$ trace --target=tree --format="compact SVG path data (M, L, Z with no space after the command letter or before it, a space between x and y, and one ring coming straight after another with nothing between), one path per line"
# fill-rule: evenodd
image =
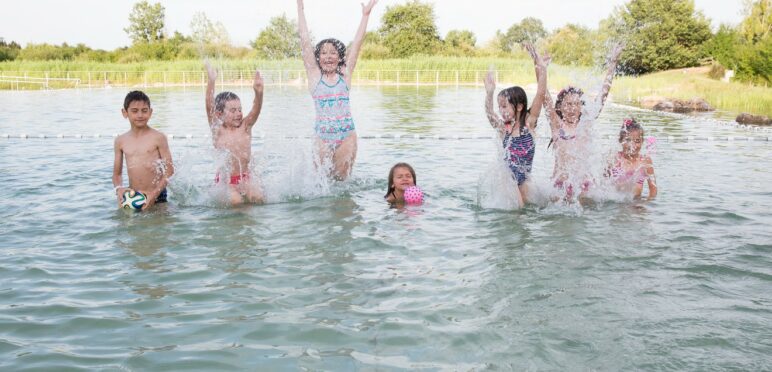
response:
M772 34L772 0L758 0L753 2L746 0L746 17L740 25L740 31L747 41L754 44L759 42L768 37Z
M444 39L445 53L450 55L471 56L475 55L476 36L470 30L450 30Z
M705 55L713 57L718 62L725 67L733 69L736 67L737 48L743 43L743 38L735 29L728 25L722 24L714 35L707 42L703 44L703 50Z
M368 31L365 35L360 53L360 58L365 59L385 59L389 57L390 51L383 43L381 35L375 31Z
M271 18L267 27L260 33L255 41L251 43L252 47L256 50L259 57L271 59L292 58L299 58L301 51L300 40L297 22L293 19L288 19L285 13L284 15Z
M592 65L594 61L594 48L592 31L582 26L569 24L557 30L549 38L547 42L547 48L554 61L559 64L570 65Z
M14 60L18 56L21 49L20 45L13 41L7 43L4 38L0 38L0 62L8 60Z
M230 45L230 38L227 31L222 23L220 22L213 23L203 12L197 12L193 17L190 25L192 32L192 39L197 42L205 44L211 44Z
M525 41L529 41L533 42L547 36L547 32L543 25L542 21L538 19L530 17L526 17L518 23L512 25L503 36L503 40L502 47L504 51L510 52L514 50L518 50L520 44Z
M392 57L401 58L417 54L432 54L440 45L440 38L436 24L433 5L429 3L424 3L418 0L414 0L404 4L387 7L382 19L382 25L379 31L383 39L383 44L392 52Z
M164 31L165 13L165 9L159 2L151 5L145 0L135 4L129 18L130 26L123 30L128 33L133 43L152 43L162 41L165 37Z
M607 29L601 32L611 32L617 39L625 41L626 46L621 59L621 64L626 71L634 73L645 73L675 68L689 67L697 65L702 54L701 45L711 37L710 24L701 12L695 11L693 0L631 0L624 6L619 8L611 15L612 19L604 23Z

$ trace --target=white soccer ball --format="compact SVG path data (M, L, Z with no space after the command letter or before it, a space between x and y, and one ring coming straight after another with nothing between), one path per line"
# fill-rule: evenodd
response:
M127 189L123 194L123 200L120 206L125 209L140 210L145 203L146 197L143 193L134 191L133 189Z

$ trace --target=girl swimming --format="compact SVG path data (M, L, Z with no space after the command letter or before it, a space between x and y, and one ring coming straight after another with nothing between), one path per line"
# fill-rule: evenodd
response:
M387 192L384 197L387 202L394 204L398 203L403 204L405 203L405 190L416 185L416 175L414 169L407 163L400 162L396 164L390 169L388 177L388 185Z

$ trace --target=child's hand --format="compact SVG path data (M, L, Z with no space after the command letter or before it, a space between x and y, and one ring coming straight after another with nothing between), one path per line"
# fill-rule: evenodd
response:
M144 193L146 198L146 200L141 208L142 212L151 207L155 204L155 201L158 196L158 193Z
M533 60L536 68L537 72L542 71L546 71L546 68L550 60L551 60L548 54L546 56L546 60L539 55L532 43L528 42L523 42L522 45L527 51Z
M217 75L217 70L213 68L209 62L210 61L206 61L205 64L208 76L210 82L212 82L216 81Z
M262 94L263 92L264 84L263 80L259 71L256 71L253 86L253 88L256 94Z
M362 5L362 10L363 16L369 16L372 10L377 3L377 0L370 0L368 4L366 6L363 2ZM301 1L303 0L298 0Z
M115 189L118 205L119 209L120 208L123 201L123 195L127 189L128 188L122 187L118 187Z
M495 89L496 83L495 84L494 72L493 70L489 70L486 75L484 81L486 92L488 95L492 95Z

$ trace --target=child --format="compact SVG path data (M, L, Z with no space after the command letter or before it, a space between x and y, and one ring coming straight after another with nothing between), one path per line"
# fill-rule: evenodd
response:
M618 152L615 157L610 163L607 169L606 175L611 178L618 190L626 192L632 193L635 199L640 199L642 194L644 183L648 183L649 191L648 200L654 199L657 194L657 189L652 160L649 156L640 154L644 137L644 131L641 125L632 118L624 120L619 135L619 141L622 146L622 151Z
M587 111L583 100L584 92L580 89L570 86L558 93L554 107L549 92L545 94L544 106L547 111L550 122L552 137L549 146L553 144L556 152L553 176L555 188L566 190L566 199L572 199L574 192L574 183L581 183L581 195L589 190L592 180L586 160L589 155L590 137L590 128L594 120L598 117L608 95L616 67L623 45L619 43L611 49L607 63L607 72L600 92L591 108L592 111Z
M524 43L523 45L532 57L534 62L538 86L535 98L530 109L528 108L527 95L521 87L515 86L502 90L497 96L500 117L496 116L493 110L493 93L495 89L495 83L492 72L488 73L485 80L486 96L485 107L488 120L501 139L505 154L505 160L518 184L519 191L516 197L518 205L522 206L527 194L526 180L530 177L535 150L534 139L533 135L542 106L546 90L546 67L550 60L548 56L544 59L540 57L531 43Z
M125 98L122 113L123 117L128 119L131 127L129 131L117 137L114 143L114 163L112 180L119 207L121 205L123 195L127 188L122 186L122 165L125 157L130 188L145 195L146 200L141 210L147 210L156 203L165 203L167 199L166 187L169 179L174 173L173 163L166 136L160 132L148 126L153 111L151 107L149 97L141 91L131 91Z
M416 175L414 170L408 163L396 163L391 169L388 176L388 187L386 195L384 197L386 201L392 204L404 204L405 202L404 195L405 189L416 185Z
M357 146L357 138L349 104L349 92L353 73L363 41L370 13L378 0L370 0L367 5L362 4L362 18L348 54L345 45L337 39L324 39L312 48L308 29L305 17L303 0L297 0L299 33L301 40L302 55L308 78L309 90L315 102L316 115L315 124L316 141L321 163L332 160L332 175L335 179L344 180L349 176L356 156Z
M215 178L216 183L227 182L229 193L228 197L231 204L236 205L246 202L255 203L262 203L264 199L261 185L258 178L250 174L252 129L257 120L260 113L263 99L263 81L259 71L256 71L253 84L255 95L251 111L243 117L241 102L237 95L231 92L221 92L215 98L214 91L217 73L207 61L208 81L206 95L206 111L215 149L225 152L228 156L228 168L218 172Z

